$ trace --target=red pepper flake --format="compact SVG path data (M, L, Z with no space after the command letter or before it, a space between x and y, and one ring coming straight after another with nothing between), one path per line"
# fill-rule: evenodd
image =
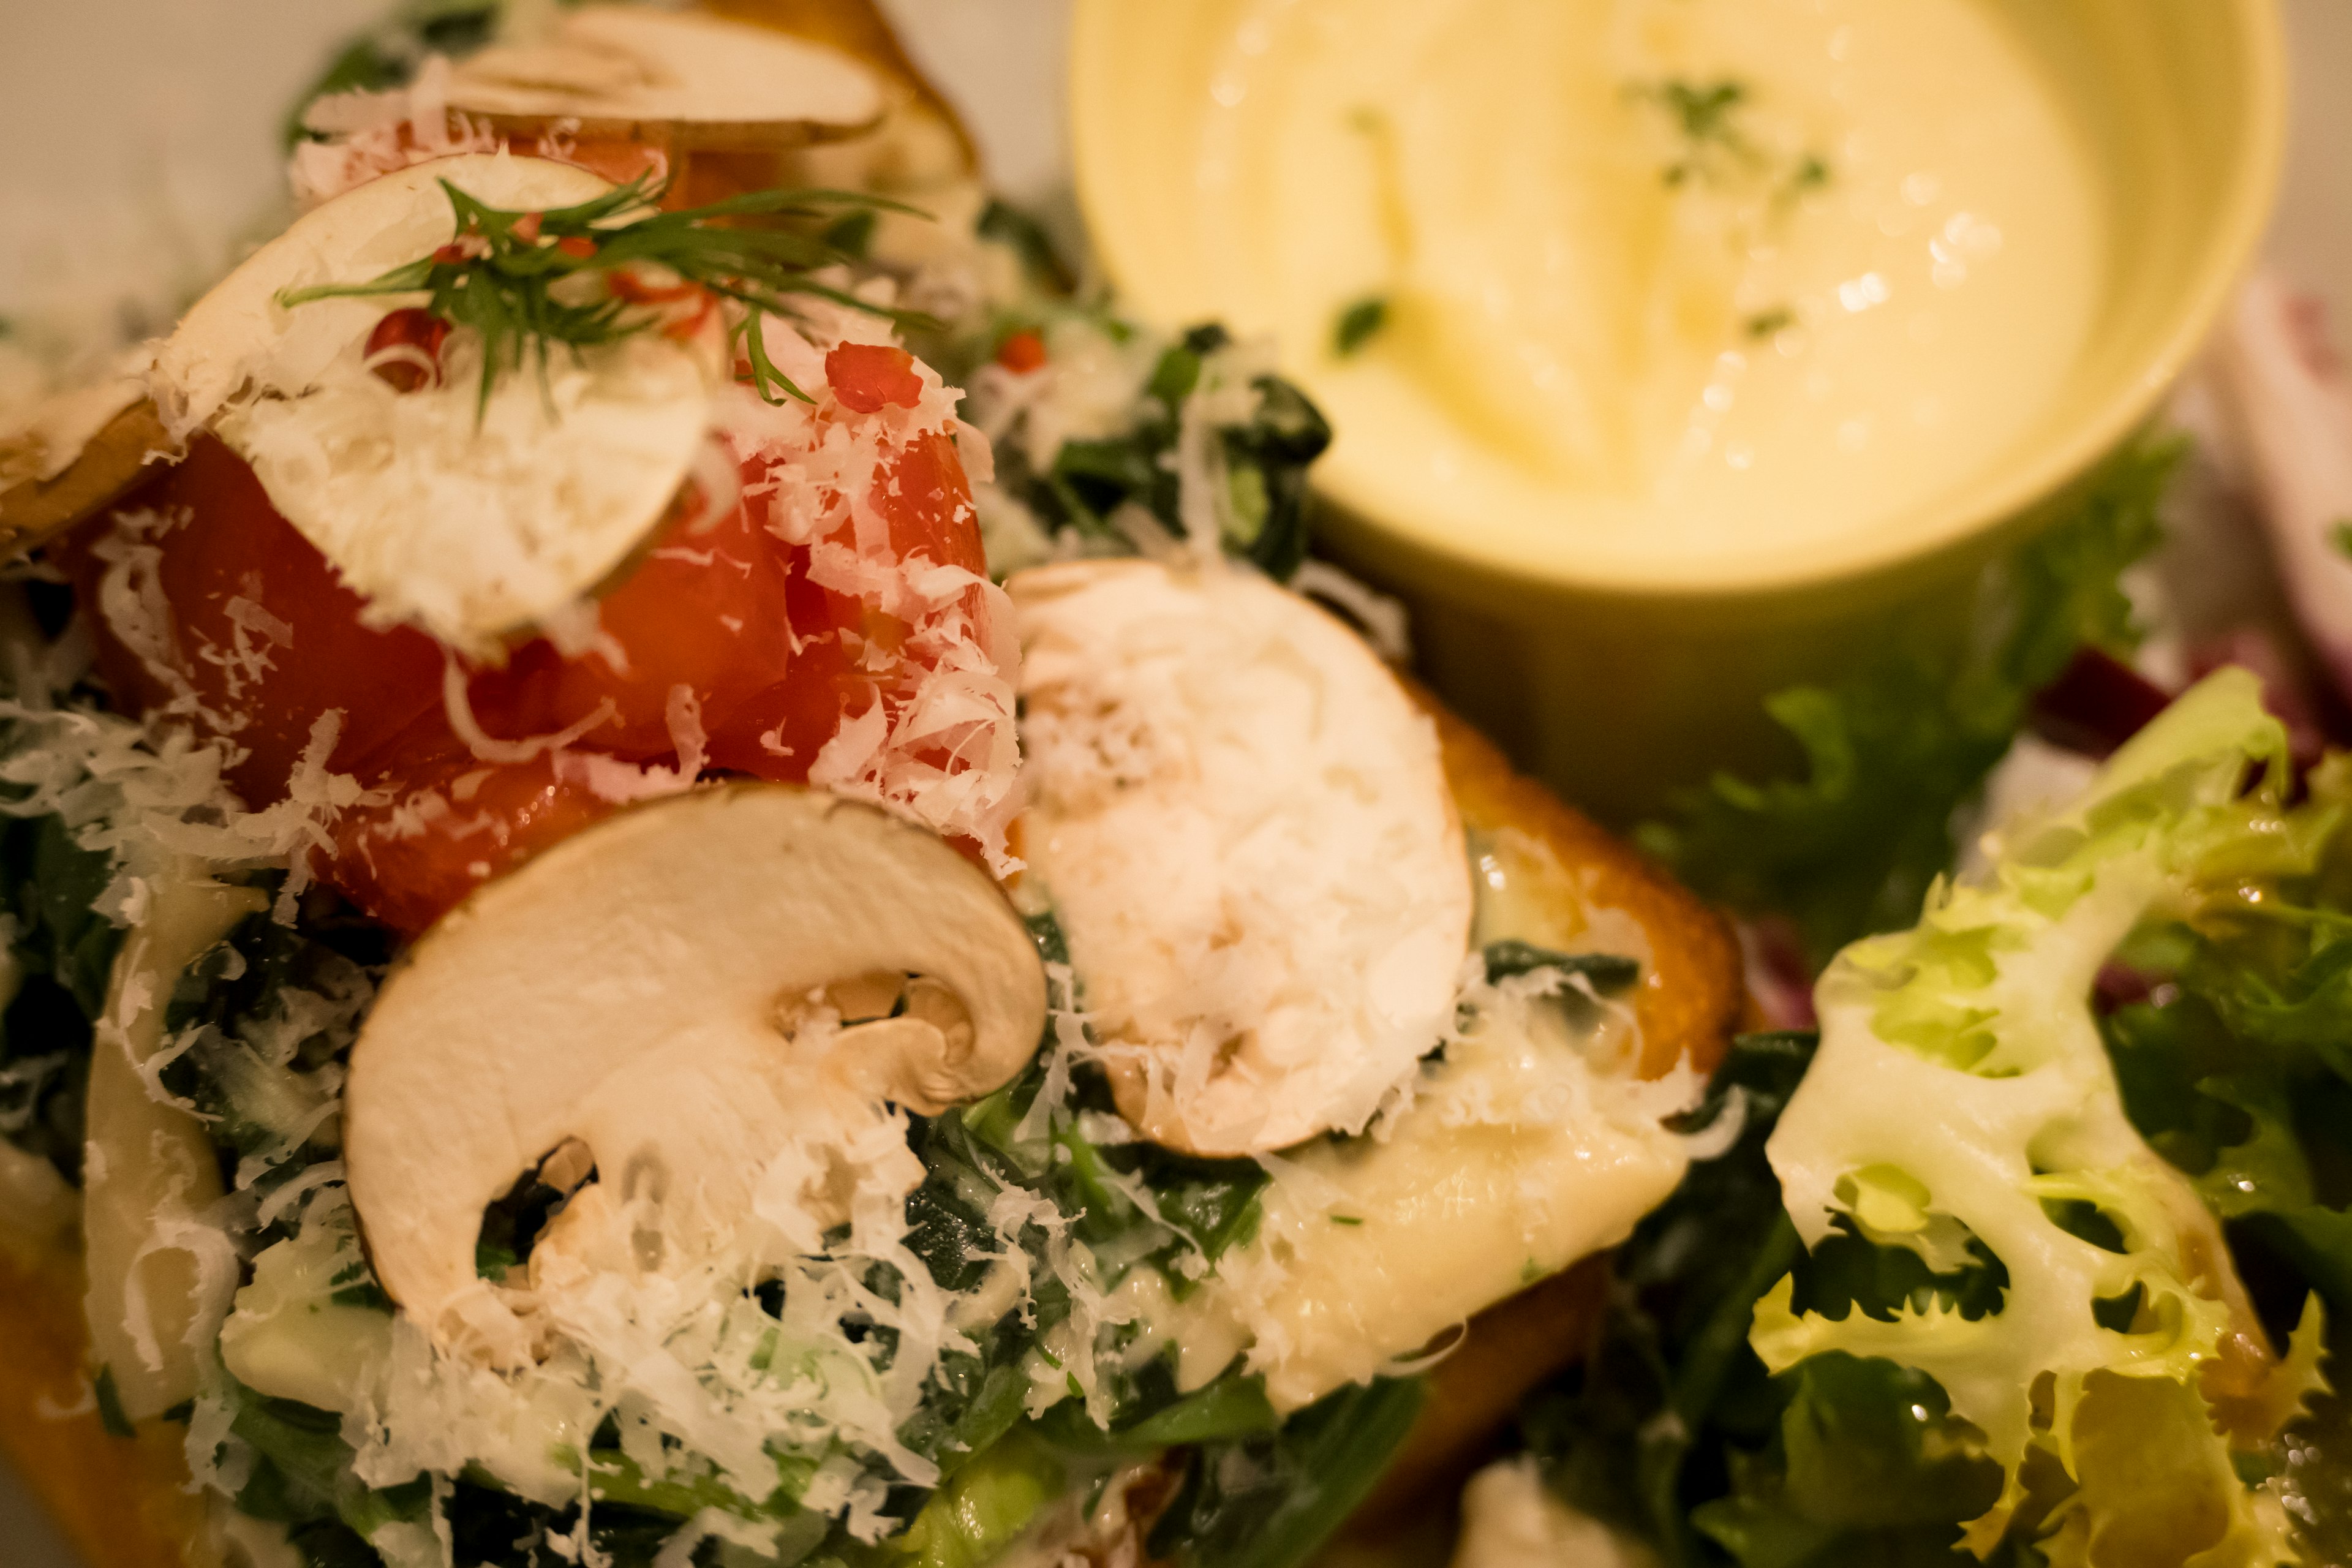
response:
M596 255L597 247L593 240L584 236L568 236L559 238L555 243L555 248L563 255L577 259L584 260L593 258Z
M431 259L434 263L441 265L455 265L463 263L470 258L471 254L467 247L459 242L454 241L437 247L432 254Z
M1046 348L1040 334L1030 329L1009 333L999 344L994 357L998 363L1014 374L1026 375L1041 368L1047 363Z
M924 388L909 352L891 345L844 343L829 352L825 361L827 381L840 404L858 413L877 413L885 405L911 408L919 403Z
M535 211L525 214L513 224L510 232L513 237L526 244L534 243L538 240L544 216L543 213Z
M440 380L440 353L451 328L449 323L424 308L413 307L392 310L378 322L364 344L363 361L370 371L399 392L409 393Z

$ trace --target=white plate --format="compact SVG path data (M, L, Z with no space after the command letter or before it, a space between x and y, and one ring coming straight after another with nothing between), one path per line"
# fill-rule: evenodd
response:
M336 42L387 8L385 0L79 0L56 5L5 0L0 9L0 317L49 310L134 312L165 325L189 282L210 275L273 206L278 121L290 97L315 76ZM883 0L919 61L967 117L1003 189L1024 199L1046 198L1066 182L1061 57L1067 0ZM2297 282L2326 297L2339 323L2352 321L2352 96L2318 88L2352 79L2352 8L2340 0L2284 0L2300 82L2284 204L2272 243L2274 259ZM0 1468L0 1554L11 1568L78 1568L16 1477Z

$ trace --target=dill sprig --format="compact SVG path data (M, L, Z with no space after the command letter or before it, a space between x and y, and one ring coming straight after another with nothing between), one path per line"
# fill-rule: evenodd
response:
M793 316L795 296L814 296L911 326L931 324L919 314L878 306L811 278L814 269L856 259L820 234L788 223L839 216L841 210L919 212L882 197L825 189L767 190L672 213L656 210L664 189L642 176L587 202L533 213L494 208L442 179L455 217L454 239L430 255L363 282L289 289L277 296L289 308L322 299L425 293L430 315L476 334L482 351L478 420L500 374L533 364L545 389L551 350L559 344L574 353L664 326L674 318L632 269L648 266L746 309L733 333L751 367L752 384L763 401L781 402L780 394L812 400L772 363L757 328L762 315ZM593 290L562 286L583 276L603 276L608 286ZM609 284L620 273L632 280L617 290ZM754 226L731 220L770 219Z

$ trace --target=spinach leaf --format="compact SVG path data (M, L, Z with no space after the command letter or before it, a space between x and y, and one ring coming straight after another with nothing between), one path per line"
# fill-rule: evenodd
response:
M1151 1531L1149 1542L1151 1556L1196 1568L1292 1568L1306 1562L1370 1493L1402 1446L1422 1405L1425 1391L1420 1379L1384 1380L1342 1389L1290 1417L1276 1432L1209 1441L1192 1451L1182 1488Z

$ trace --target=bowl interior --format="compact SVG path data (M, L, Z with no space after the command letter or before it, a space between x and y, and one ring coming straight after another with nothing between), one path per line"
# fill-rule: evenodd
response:
M2147 419L2210 328L2267 219L2283 142L2284 87L2276 0L1977 0L1999 12L2046 72L2083 137L2107 209L2108 257L2099 310L2074 367L2029 433L1948 490L1866 529L1783 550L1732 557L1597 559L1563 531L1559 548L1431 527L1337 453L1318 469L1318 486L1360 526L1446 570L1575 592L1708 597L1836 584L1966 546L2059 490ZM1252 0L1189 0L1185 5L1137 5L1129 0L1077 0L1072 54L1073 128L1079 195L1112 279L1143 313L1169 324L1236 313L1234 301L1217 299L1207 253L1220 239L1201 218L1198 96L1215 91L1221 58L1256 6Z

